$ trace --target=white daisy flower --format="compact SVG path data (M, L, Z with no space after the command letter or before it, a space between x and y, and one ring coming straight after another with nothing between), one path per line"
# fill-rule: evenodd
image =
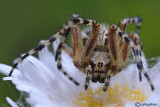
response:
M91 83L90 87L86 92L84 89L85 75L81 72L75 67L71 58L62 50L62 65L66 72L81 84L79 87L74 84L57 69L57 64L54 59L54 55L48 49L46 46L43 50L38 53L40 59L30 56L23 61L18 67L19 68L14 70L12 77L4 77L3 80L11 80L18 90L24 92L28 93L26 100L32 107L90 107L124 107L122 106L129 107L139 107L145 104L150 104L151 107L160 107L160 61L152 68L148 70L146 60L143 56L144 65L155 87L155 91L152 92L148 83L148 82L144 76L142 82L139 82L138 70L135 64L131 64L127 66L124 70L115 76L111 78L110 86L106 93L102 91L102 84L96 83ZM6 75L8 75L11 68L10 66L4 64L0 64L0 72ZM16 107L24 104L18 104L7 97L6 99L11 106ZM54 50L57 46L56 42L54 44Z

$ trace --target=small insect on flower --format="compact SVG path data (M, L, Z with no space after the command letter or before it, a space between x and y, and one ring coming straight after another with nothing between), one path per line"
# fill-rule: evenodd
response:
M142 60L141 55L142 57L142 47L139 35L138 34L139 30L141 26L142 19L139 17L128 18L124 18L120 23L119 25L112 25L108 27L100 24L95 20L89 19L85 19L81 18L77 15L73 14L70 18L66 25L64 25L62 29L61 29L54 35L40 44L36 47L32 49L19 59L13 66L9 74L9 76L11 76L14 69L21 62L27 57L43 49L44 47L49 45L56 40L59 39L61 40L56 52L55 60L57 60L57 66L60 72L61 72L68 77L71 81L77 85L79 85L79 83L66 73L63 68L61 64L61 51L64 50L73 60L74 65L82 72L86 74L85 86L85 90L87 90L89 85L90 80L93 82L99 82L104 84L103 91L106 91L109 85L110 79L113 76L122 71L125 65L127 59L131 49L139 72L139 78L141 82L141 73L143 73L151 87L152 90L154 90L154 87L150 78L144 69ZM136 32L132 32L129 34L126 33L127 26L130 24L135 24L136 26ZM68 36L68 35L71 31L72 43L72 48L65 44L65 41ZM87 25L92 27L92 29L84 33L84 31L81 31L81 26L82 24Z

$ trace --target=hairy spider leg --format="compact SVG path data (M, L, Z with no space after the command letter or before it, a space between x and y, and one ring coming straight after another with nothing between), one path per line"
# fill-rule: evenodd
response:
M120 28L124 33L126 30L128 25L131 24L136 24L136 32L139 33L141 26L142 22L142 18L140 17L134 17L132 18L124 18L120 23ZM141 82L142 79L141 72L139 72L139 78ZM127 45L126 44L126 46L127 46Z
M99 31L100 27L99 23L95 20L89 19L84 19L77 17L72 17L71 20L73 21L75 25L72 29L71 32L72 30L72 38L73 54L73 61L76 67L82 69L80 68L85 68L89 65L89 61L92 53L95 47ZM84 47L83 41L80 33L80 29L79 24L85 24L89 26L92 26L92 30L88 40ZM79 60L81 57L81 61Z
M72 35L72 39L73 53L73 62L76 67L81 70L81 67L80 62L81 56L83 53L84 45L82 39L82 37L80 31L81 31L79 25L75 25L72 29L71 31Z
M105 83L103 89L104 92L107 90L110 82L111 75L112 75L111 71L110 69L107 73L105 80Z
M62 67L61 60L61 51L59 51L58 55L59 53L58 58L58 60L57 67L61 73L62 73L70 80L76 85L78 85L80 84L76 81L70 76L69 75L67 72L66 73ZM61 43L59 46L61 46L63 44Z
M45 40L45 41L41 43L37 46L29 51L24 55L20 58L18 60L12 67L11 72L10 70L9 76L11 76L13 72L14 68L16 68L18 64L22 62L24 59L30 55L34 54L35 53L36 53L44 48L44 47L49 45L56 40L63 37L63 36L68 35L68 34L70 30L70 26L68 25L64 27L65 28L59 29L61 30L47 40Z
M124 42L128 42L130 45L133 52L133 54L135 58L137 65L137 67L140 73L142 72L148 81L151 87L152 91L154 90L154 87L152 82L149 76L144 69L142 62L143 64L142 60L141 55L141 48L140 41L135 39L133 40L126 34L120 30L117 31L119 32L117 32L120 37L126 41ZM132 32L130 35L134 37L139 37L137 33ZM137 44L135 47L134 42L134 41L138 42L135 44Z
M71 29L72 35L73 51L73 61L76 66L76 67L80 69L80 66L75 63L78 62L79 62L80 56L82 53L82 49L84 48L84 44L83 43L81 33L80 24L88 24L86 25L92 26L94 22L91 20L79 18L79 16L77 15L72 15L71 17L71 21L73 22L72 24L69 20L69 24L73 25L74 23L74 25ZM58 59L58 63L57 65L58 69L72 81L77 85L79 85L79 83L77 82L64 71L62 67L61 60L61 54L62 46L66 46L62 44L64 44L65 38L62 43L62 40L58 47L56 53L55 61L56 60ZM71 54L71 51L68 51L68 49L64 48L65 50L69 52L68 54ZM77 43L78 42L80 43Z
M61 29L60 30L59 32L58 32L47 40L46 40L34 48L29 51L24 55L20 58L18 60L12 67L11 72L10 70L9 76L11 76L13 72L14 68L16 68L18 65L20 63L27 57L30 55L34 54L35 53L36 53L41 50L46 46L50 45L52 43L56 40L63 37L64 36L68 35L68 34L70 30L72 25L72 20L74 23L78 23L79 20L79 18L77 18L77 15L72 15L71 20L67 23L69 24L65 26ZM81 24L85 23L84 24L92 25L91 21L90 21L83 19L84 20L79 22Z
M73 54L73 61L75 66L81 70L79 71L81 71L87 74L86 77L85 86L85 90L87 90L89 85L89 81L91 77L91 70L92 72L91 66L89 60L90 62L90 58L93 51L96 45L97 38L99 33L100 26L98 22L96 20L92 20L79 18L75 19L74 17L73 22L75 22L75 26L73 27L71 31L72 33L72 38ZM81 32L80 26L79 25L81 24L85 24L91 26L92 26L92 30L90 35L89 36L88 41L85 43L84 43L86 38L84 37L82 37ZM85 45L85 48L84 46Z
M142 61L141 57L142 55L142 47L140 38L138 34L134 32L131 32L129 36L132 40L134 43L136 51L136 56L138 57L135 57L135 62ZM141 71L140 73L139 71L139 80L142 81Z
M139 33L141 27L142 19L141 17L134 17L132 18L125 18L121 21L119 27L120 25L120 29L124 32L126 31L127 27L127 25L132 24L136 24L136 32Z
M89 85L89 82L91 78L91 72L92 70L91 65L88 65L86 68L86 74L87 74L85 82L85 90L87 90Z

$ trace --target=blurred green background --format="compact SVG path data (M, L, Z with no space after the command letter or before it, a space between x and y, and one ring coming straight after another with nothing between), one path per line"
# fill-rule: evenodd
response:
M143 19L143 23L142 28L140 32L141 39L143 43L144 49L145 54L147 58L155 57L160 55L160 51L159 47L160 41L160 32L159 28L160 24L160 0L0 0L0 62L5 64L12 65L13 60L21 55L21 54L26 52L38 44L40 40L49 38L52 35L56 33L59 29L67 20L70 15L74 13L79 14L81 17L97 19L101 23L118 24L123 17L141 16ZM8 106L5 100L6 95L10 97L16 101L19 97L19 92L15 88L10 82L4 82L0 80L0 107ZM0 78L4 76L0 74Z

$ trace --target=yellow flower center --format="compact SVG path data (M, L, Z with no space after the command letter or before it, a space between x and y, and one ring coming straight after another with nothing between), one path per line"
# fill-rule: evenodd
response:
M107 92L103 92L102 89L103 88L100 88L97 90L93 92L93 90L91 89L89 89L85 92L84 93L80 92L80 93L77 100L76 101L76 105L80 106L81 107L123 107L125 103L130 102L136 101L137 102L143 102L147 97L144 93L137 89L131 89L126 86L121 87L121 89L116 83L113 88L111 87L108 88Z

